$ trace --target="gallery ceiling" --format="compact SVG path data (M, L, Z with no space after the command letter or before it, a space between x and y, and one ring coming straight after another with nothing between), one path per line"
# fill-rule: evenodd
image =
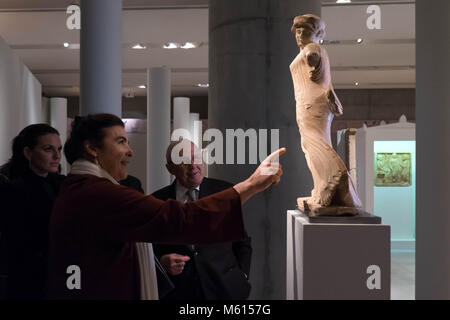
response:
M336 1L323 1L322 18L327 22L327 32L325 44L331 60L334 88L415 88L415 1L354 1L350 4L336 4ZM172 91L174 95L207 95L208 89L197 85L208 83L208 0L124 0L123 32L123 92L133 95L146 95L146 90L138 87L146 82L146 68L165 65L172 69ZM79 49L64 48L63 43L79 44L79 31L66 29L66 7L79 1L61 0L0 0L0 35L10 46L35 75L42 84L44 93L49 96L77 96L79 92ZM366 22L370 15L366 11L370 4L378 4L381 10L381 29L368 30ZM162 45L170 42L182 43L189 42L197 43L199 47L192 49L163 49ZM145 45L148 49L138 50L130 48L137 43ZM364 39L361 44L355 43L358 38Z

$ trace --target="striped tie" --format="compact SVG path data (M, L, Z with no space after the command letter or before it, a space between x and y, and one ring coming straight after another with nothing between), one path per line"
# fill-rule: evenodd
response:
M196 189L189 189L187 192L188 197L188 201L193 201L197 200L197 196Z
M189 189L186 193L188 197L187 203L188 202L197 200L197 196L196 189ZM189 245L189 247L194 253L195 251L195 245Z

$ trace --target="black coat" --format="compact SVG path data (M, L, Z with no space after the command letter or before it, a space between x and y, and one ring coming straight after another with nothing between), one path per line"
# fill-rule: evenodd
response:
M242 216L240 193L230 188L219 193L185 204L174 200L162 201L152 196L146 196L128 187L117 185L107 179L88 174L69 175L62 186L58 197L55 202L50 224L50 246L48 276L48 299L76 299L127 300L139 298L140 282L140 273L137 252L134 242L167 243L211 243L243 240L246 236ZM81 290L70 290L67 285L68 276L67 269L69 265L77 265L80 269Z
M215 300L231 299L236 300L248 299L251 287L248 278L250 267L252 250L250 237L248 237L243 241L219 243L207 245L179 245L153 244L155 255L159 258L163 255L173 253L189 256L191 258L186 264L182 273L175 276L168 275L175 285L175 289L162 300L202 299ZM204 178L200 186L199 199L231 187L230 183L220 180L208 178ZM157 191L152 195L162 200L176 199L176 179L173 184Z
M4 205L1 213L2 239L6 245L7 272L8 276L6 299L14 299L39 300L43 298L48 254L49 222L54 202L64 177L57 174L50 174L45 178L39 176L30 171L22 176L13 179L1 187L1 200Z
M138 178L130 175L128 175L126 179L119 181L119 184L130 187L138 191L143 194L144 194L144 190L143 190L141 182Z

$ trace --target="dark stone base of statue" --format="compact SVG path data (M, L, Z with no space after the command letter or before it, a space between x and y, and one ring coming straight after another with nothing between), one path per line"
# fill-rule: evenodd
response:
M329 207L330 211L329 215L323 212L319 215L318 215L312 211L306 210L304 211L299 209L299 211L305 215L308 219L310 223L317 223L356 224L381 224L382 220L381 217L374 215L359 209L356 209L359 212L355 213L355 209L356 208L350 208L351 209L349 213L344 212L349 208L345 207ZM339 215L336 215L336 208L340 211Z

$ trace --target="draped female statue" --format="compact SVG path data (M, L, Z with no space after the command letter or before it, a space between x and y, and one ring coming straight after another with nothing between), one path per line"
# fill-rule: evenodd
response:
M325 36L325 23L317 16L310 14L295 17L291 31L294 33L300 52L293 61L290 66L295 91L296 109L296 117L301 137L301 146L306 158L307 164L312 174L314 186L310 197L301 197L296 200L300 209L313 215L328 215L357 214L362 206L350 176L345 165L339 156L334 150L331 144L330 129L333 118L343 114L343 108L334 91L331 81L329 58L327 52L319 43Z

